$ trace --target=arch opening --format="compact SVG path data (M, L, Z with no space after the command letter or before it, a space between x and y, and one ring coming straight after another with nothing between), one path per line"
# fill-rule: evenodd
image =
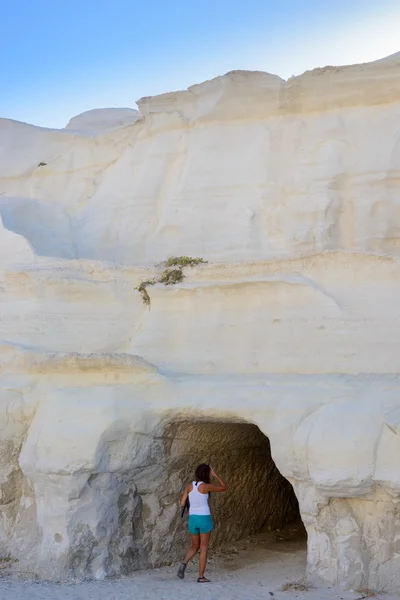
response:
M161 479L150 497L138 489L142 496L145 516L154 502L156 494L159 505L157 524L158 535L146 535L148 555L153 566L161 566L182 558L182 553L188 544L187 515L182 520L176 505L185 484L192 480L195 467L202 462L209 463L228 484L228 493L211 495L210 503L215 526L211 539L211 548L217 549L230 547L240 540L254 536L254 543L281 544L283 551L289 551L292 542L294 551L302 553L305 570L307 537L300 515L298 502L292 486L281 474L272 459L269 439L253 424L233 421L229 422L187 419L170 421L165 425L160 437L153 439L158 446L157 458L162 458ZM142 523L147 530L145 517ZM168 530L168 536L161 533Z

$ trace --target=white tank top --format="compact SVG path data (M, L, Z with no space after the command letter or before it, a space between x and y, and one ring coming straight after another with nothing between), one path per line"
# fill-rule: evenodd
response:
M190 502L189 511L189 515L211 515L210 510L208 502L208 493L204 494L198 491L198 487L204 482L197 482L193 481L192 484L193 488L189 495L189 504Z

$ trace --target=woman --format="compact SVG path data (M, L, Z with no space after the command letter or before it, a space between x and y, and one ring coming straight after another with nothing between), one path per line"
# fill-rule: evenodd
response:
M206 566L208 546L213 523L209 506L209 492L224 492L228 489L226 485L222 480L207 464L200 464L195 471L195 480L185 486L185 490L180 503L182 510L185 506L188 499L189 501L189 514L188 527L192 540L192 544L187 552L183 562L180 564L177 575L183 580L187 563L193 558L200 548L199 571L199 575L197 582L201 583L210 581L204 576ZM214 485L210 483L210 475L218 479L219 485Z

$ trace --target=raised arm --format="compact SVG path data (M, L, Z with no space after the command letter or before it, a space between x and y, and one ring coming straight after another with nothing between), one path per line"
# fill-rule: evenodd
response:
M223 481L216 473L213 469L211 469L210 474L218 480L219 484L220 485L210 484L204 484L205 486L205 491L208 492L224 492L227 490L227 486Z

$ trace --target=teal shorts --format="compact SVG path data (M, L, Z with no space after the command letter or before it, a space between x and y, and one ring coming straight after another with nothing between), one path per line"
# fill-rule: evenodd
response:
M188 524L189 533L192 535L205 534L210 532L214 528L213 523L211 515L189 515Z

